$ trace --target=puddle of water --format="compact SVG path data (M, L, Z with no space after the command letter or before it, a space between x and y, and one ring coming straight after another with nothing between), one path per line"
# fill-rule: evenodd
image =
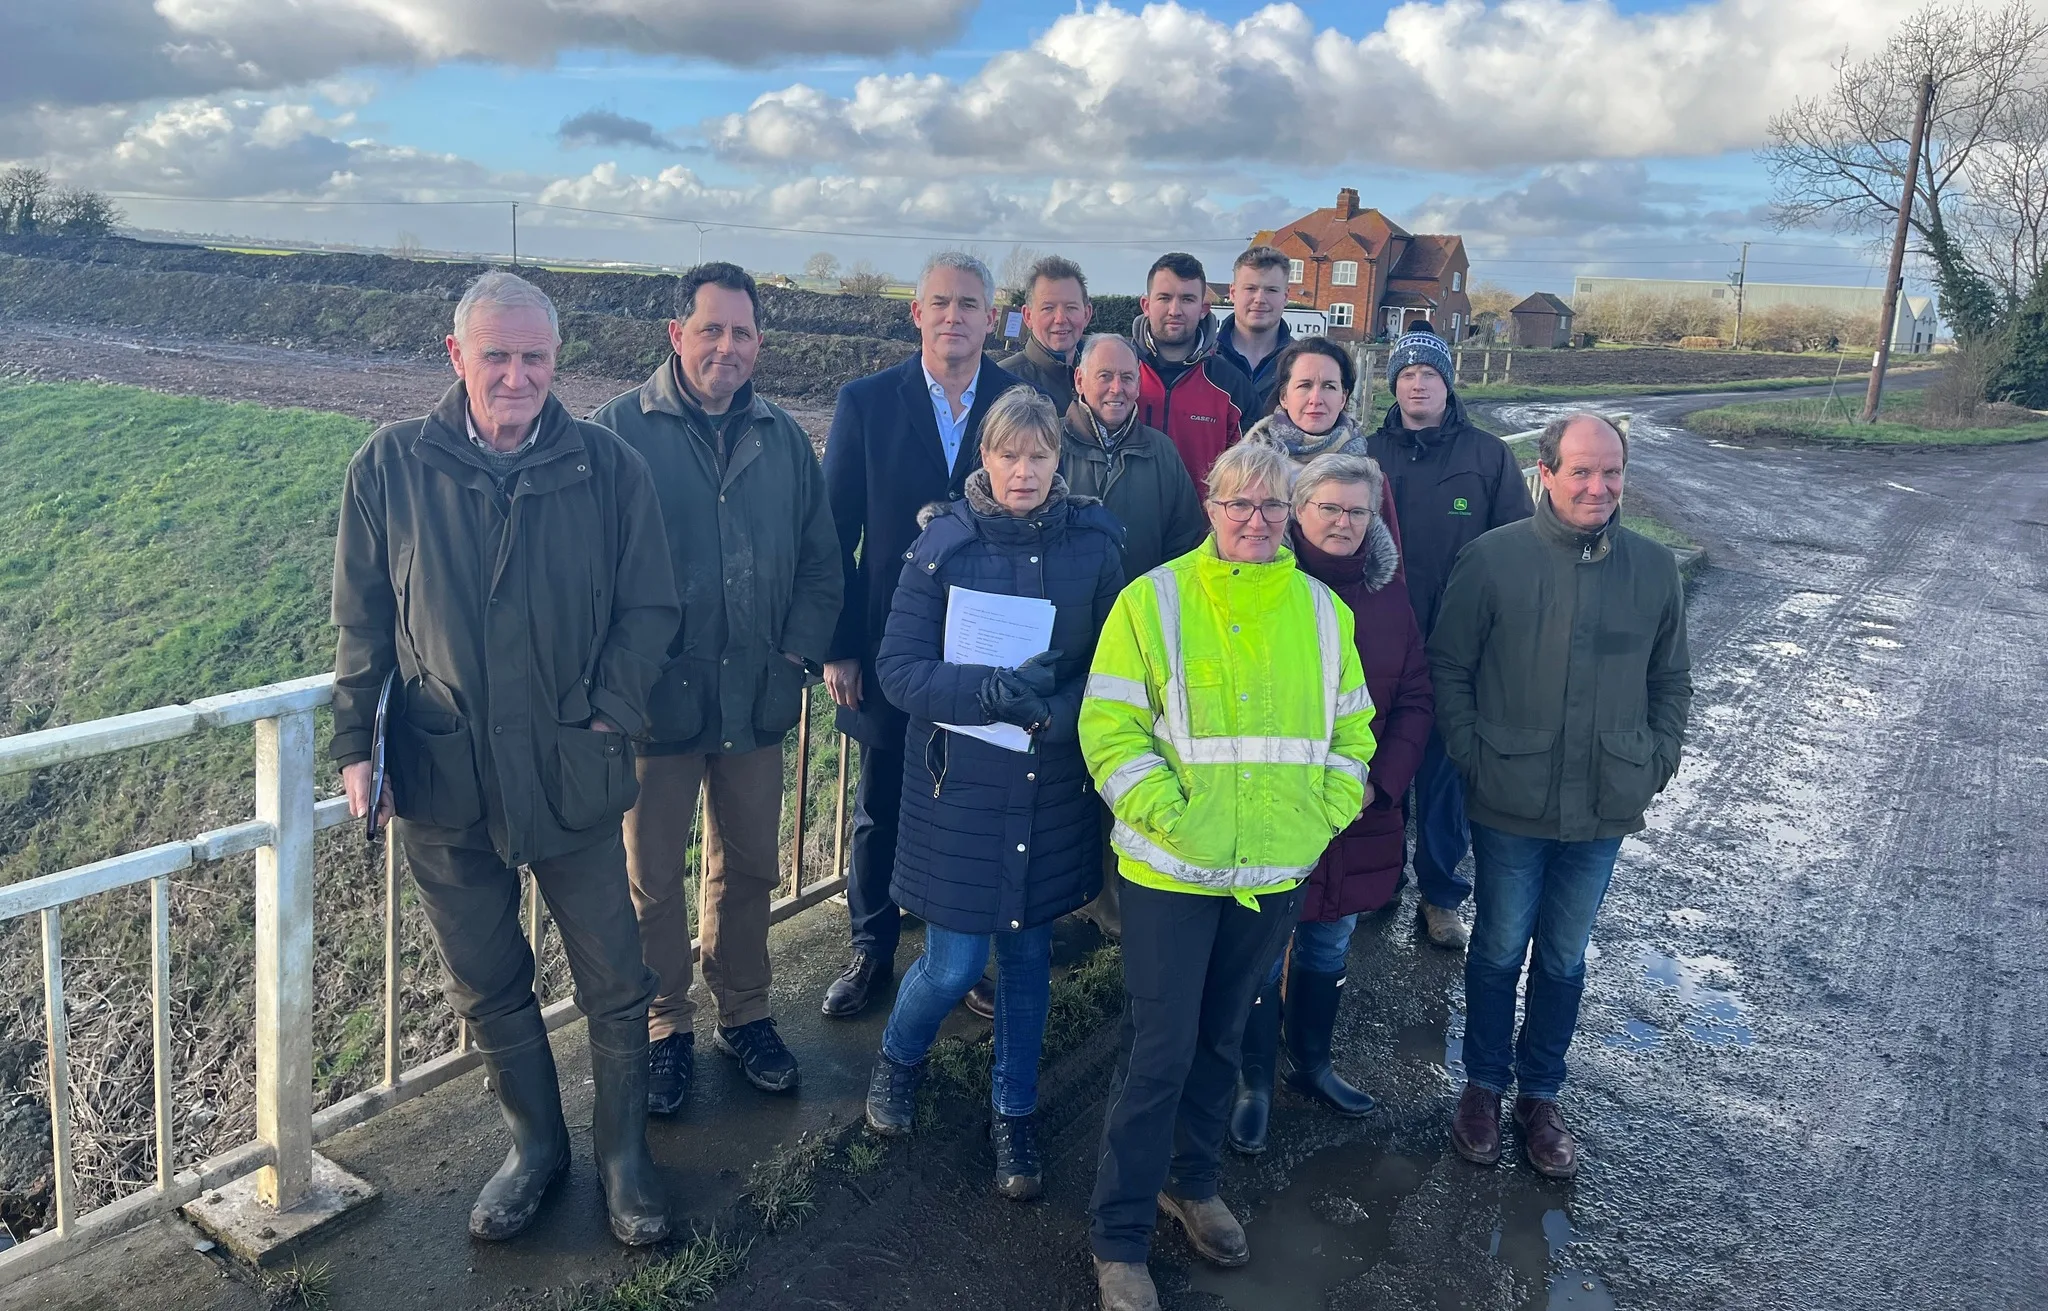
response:
M1746 1005L1734 990L1709 984L1708 979L1732 977L1736 972L1732 963L1716 956L1674 956L1645 948L1640 958L1646 979L1655 986L1676 991L1678 1002L1691 1012L1682 1025L1688 1034L1704 1044L1751 1046L1755 1035L1745 1022Z
M1391 1223L1397 1205L1419 1187L1434 1164L1433 1158L1386 1153L1384 1141L1367 1139L1319 1152L1296 1169L1287 1187L1255 1207L1246 1219L1247 1235L1256 1255L1252 1264L1233 1271L1218 1270L1198 1261L1190 1269L1190 1288L1211 1295L1238 1311L1323 1311L1327 1291L1355 1277L1388 1254Z
M1607 1035L1603 1040L1607 1045L1629 1050L1649 1050L1658 1047L1662 1040L1662 1032L1647 1021L1631 1019L1623 1023L1621 1032Z
M1506 1261L1529 1280L1543 1285L1544 1291L1523 1304L1522 1311L1614 1311L1616 1304L1597 1272L1568 1264L1560 1265L1577 1236L1565 1210L1547 1206L1547 1200L1539 1194L1518 1205L1512 1203L1493 1232L1489 1255ZM1532 1207L1544 1207L1538 1216Z
M1396 1035L1395 1054L1402 1060L1438 1068L1460 1084L1463 1078L1462 1057L1462 1029L1455 1016L1443 1024L1416 1023L1401 1026Z

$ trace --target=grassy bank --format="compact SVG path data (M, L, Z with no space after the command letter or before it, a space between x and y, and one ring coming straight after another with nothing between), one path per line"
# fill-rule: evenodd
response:
M1613 383L1525 385L1517 384L1460 385L1458 395L1468 402L1502 402L1609 398L1642 395L1693 394L1769 391L1828 384L1839 380L1832 375L1754 379L1676 384L1635 384ZM1863 375L1859 372L1843 374L1841 378L1860 380ZM1892 370L1892 376L1898 376L1908 370Z
M0 731L14 734L325 671L333 666L328 604L335 520L345 465L370 428L344 416L230 404L99 384L0 384L0 626ZM245 820L253 809L251 732L238 728L0 781L0 885ZM99 1205L153 1177L147 892L137 888L84 900L64 913L82 1205ZM172 881L173 1126L180 1168L249 1138L253 1124L253 856L193 868ZM316 843L315 1101L328 1105L381 1078L382 880L365 869L361 838L344 826ZM41 964L33 919L0 927L0 1106L26 1091L41 1097ZM439 997L440 969L422 915L409 908L401 931L404 1061L413 1064L453 1045L453 1023ZM837 739L824 715L814 721L806 877L829 872ZM0 1211L47 1166L49 1137L32 1131L0 1143ZM564 996L567 973L552 933L543 968L543 993ZM323 796L335 791L332 771L317 774Z
M1686 426L1701 434L1743 441L1783 441L1842 446L1957 446L2012 443L2048 439L2048 416L2007 405L1982 405L1974 418L1955 422L1928 414L1922 394L1899 391L1885 397L1876 423L1867 425L1856 420L1861 408L1860 397L1752 402L1697 411L1686 417Z

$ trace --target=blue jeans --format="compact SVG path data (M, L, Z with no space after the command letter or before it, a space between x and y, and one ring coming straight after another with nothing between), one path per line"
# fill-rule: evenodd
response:
M899 1064L914 1065L926 1057L945 1018L981 978L993 944L998 970L995 1005L992 1103L998 1114L1015 1117L1032 1114L1036 1107L1039 1064L1049 1007L1052 924L997 935L960 933L927 923L925 950L903 978L882 1041L883 1054Z
M1471 827L1476 870L1475 913L1466 965L1467 1016L1462 1055L1469 1081L1491 1092L1505 1093L1512 1082L1522 1097L1556 1099L1567 1077L1566 1053L1574 1033L1584 986L1586 947L1619 852L1620 838L1568 842L1519 836L1475 823ZM1516 993L1526 955L1530 961L1523 1027L1515 1040Z
M1331 921L1301 922L1295 927L1292 938L1292 951L1296 968L1322 974L1341 974L1347 969L1348 950L1356 925L1357 915L1353 914ZM1284 949L1275 960L1266 981L1269 986L1279 981L1287 955Z
M1415 779L1413 814L1417 833L1413 859L1421 899L1442 908L1455 908L1472 895L1473 887L1458 871L1472 840L1467 820L1463 781L1447 756L1440 735L1432 728Z

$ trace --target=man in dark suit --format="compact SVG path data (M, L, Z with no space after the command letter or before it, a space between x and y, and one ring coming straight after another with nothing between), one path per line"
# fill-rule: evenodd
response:
M962 252L933 255L919 278L911 313L923 340L918 356L841 388L822 464L828 497L842 548L845 598L824 671L841 730L861 744L861 765L853 820L848 895L852 951L846 970L829 986L821 1008L828 1017L856 1016L892 977L901 914L890 898L902 785L905 717L883 698L873 665L904 558L919 532L915 516L928 503L960 497L966 476L979 466L979 427L992 401L1019 380L982 354L995 322L994 278L983 261Z

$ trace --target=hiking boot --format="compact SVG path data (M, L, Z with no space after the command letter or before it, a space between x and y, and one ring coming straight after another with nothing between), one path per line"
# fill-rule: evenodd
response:
M1449 950L1462 950L1469 945L1469 931L1454 908L1437 906L1424 900L1418 903L1418 918L1430 942L1435 946Z
M863 948L855 948L847 966L828 988L821 1006L822 1015L833 1018L851 1018L866 1009L874 992L886 988L893 974L893 962Z
M1252 1009L1244 1032L1238 1088L1227 1131L1227 1144L1244 1156L1259 1156L1266 1148L1282 1016L1282 1003L1278 983L1263 988Z
M1190 1244L1203 1259L1218 1267L1231 1268L1245 1265L1249 1260L1249 1249L1243 1228L1220 1198L1216 1197L1195 1201L1177 1198L1163 1191L1157 1198L1160 1207L1179 1220Z
M995 1014L995 982L985 976L973 986L963 1000L963 1004L967 1010L985 1020L993 1021Z
M483 1059L513 1141L504 1163L482 1189L470 1213L469 1226L472 1236L489 1241L503 1241L514 1237L530 1225L548 1192L568 1174L570 1159L568 1134L560 1103L556 1066L536 1009L532 1014L531 1032L505 1035L524 1044L509 1052L483 1051ZM487 1031L479 1035L487 1042L500 1035Z
M1344 973L1320 973L1297 967L1290 974L1285 1019L1286 1040L1285 1049L1289 1067L1286 1081L1291 1088L1346 1118L1362 1118L1374 1108L1374 1098L1348 1083L1334 1071L1332 1060L1334 1026L1346 977Z
M1579 1167L1577 1139L1563 1122L1560 1109L1554 1100L1519 1096L1512 1112L1520 1132L1524 1153L1531 1167L1548 1178L1567 1179L1575 1175Z
M1500 1106L1501 1096L1469 1082L1464 1089L1453 1117L1450 1135L1452 1145L1459 1156L1477 1165L1490 1166L1498 1163L1501 1153Z
M677 1032L650 1043L648 1058L648 1109L651 1114L668 1115L676 1113L687 1099L694 1081L694 1033Z
M1030 1115L1014 1117L998 1114L994 1116L991 1127L991 1137L995 1158L995 1176L997 1191L1011 1200L1025 1201L1037 1198L1042 1190L1042 1171L1034 1119Z
M729 1029L721 1026L714 1028L713 1045L717 1050L738 1060L746 1079L762 1092L781 1093L795 1090L799 1081L799 1071L796 1059L780 1038L773 1018L765 1018Z
M1101 1311L1160 1311L1161 1305L1148 1266L1142 1262L1107 1262L1095 1257L1094 1262Z
M587 1021L593 1081L592 1140L612 1235L623 1244L637 1247L657 1243L669 1236L670 1228L665 1187L649 1152L646 1139L649 1090L649 1055L645 1016L629 1021Z
M925 1062L902 1066L881 1053L873 1069L865 1109L865 1121L869 1129L885 1136L900 1137L912 1134L916 1111L916 1092L925 1069Z

